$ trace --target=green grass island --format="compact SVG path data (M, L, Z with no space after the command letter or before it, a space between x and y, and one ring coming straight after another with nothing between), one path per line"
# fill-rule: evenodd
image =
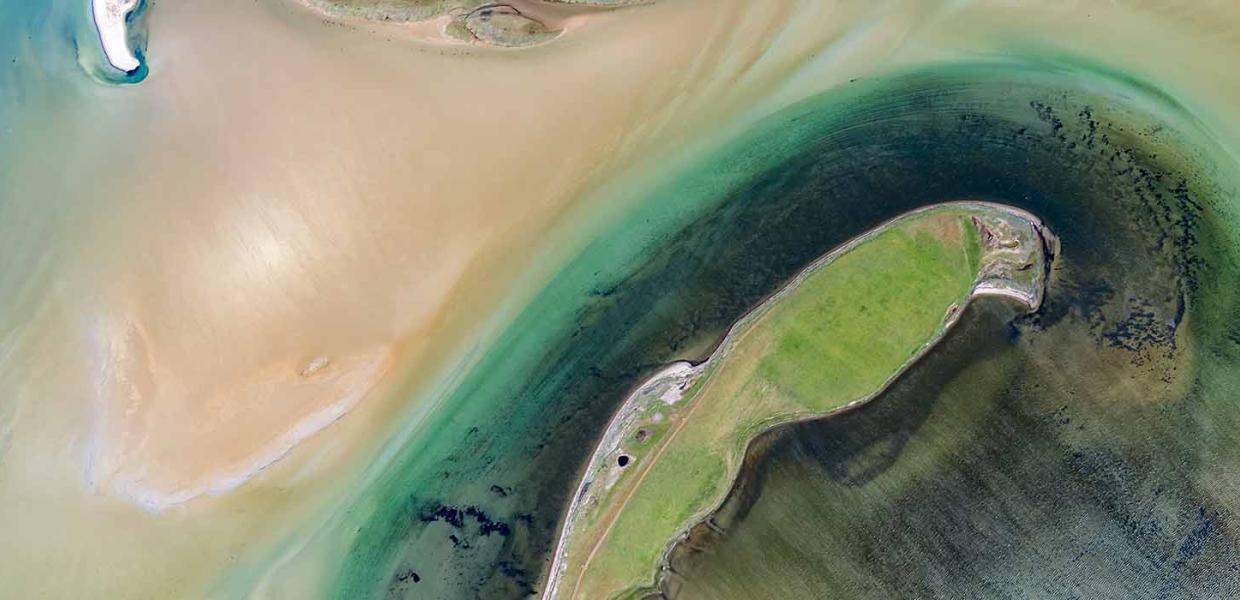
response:
M718 508L736 477L749 443L758 435L778 425L853 409L873 398L941 339L971 298L984 295L1008 296L1032 312L1040 306L1058 241L1035 216L1004 205L971 201L939 204L907 213L876 227L815 261L734 325L708 360L696 365L684 362L671 363L632 392L613 418L592 455L564 519L544 599L592 599L640 597L652 590L669 549L693 526Z

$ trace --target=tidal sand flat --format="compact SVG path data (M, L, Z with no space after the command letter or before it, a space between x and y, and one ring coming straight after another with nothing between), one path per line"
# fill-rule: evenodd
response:
M705 360L734 323L818 258L886 220L927 205L973 197L1035 213L1063 242L1043 308L1025 318L989 306L962 311L951 369L920 361L871 403L840 416L762 436L739 470L730 498L703 523L733 536L689 535L660 573L661 592L709 597L758 595L1054 596L1057 583L1097 596L1231 596L1234 583L1237 445L1237 172L1240 94L1233 4L886 2L678 0L627 6L524 2L408 22L330 15L293 0L158 1L125 27L146 78L113 78L88 1L0 3L0 423L0 577L5 595L54 598L511 598L545 592L559 526L598 441L632 389L671 362Z
M1049 270L1054 239L1033 217L998 205L960 203L924 209L879 226L810 265L791 282L736 324L707 361L691 368L669 368L641 386L620 409L595 452L567 516L545 598L638 597L657 583L652 579L668 544L718 505L737 472L745 449L754 436L781 424L851 408L864 403L937 342L973 296L1008 295L1030 311L1038 309Z
M573 53L468 46L467 53L444 53L442 46L334 25L295 1L164 2L147 10L152 74L136 85L112 86L82 71L78 44L99 43L87 3L9 3L0 12L4 61L0 61L0 185L5 311L0 316L1 514L8 533L0 543L6 592L46 597L324 596L351 553L352 536L330 528L375 499L372 487L405 439L436 431L428 422L461 409L446 398L518 311L596 231L635 201L618 196L584 198L617 171L709 120L709 114L673 119L666 99L684 92L683 67L697 54L694 44L646 45L699 16L683 8L613 25L612 34L584 37ZM432 464L462 438L451 428L415 454ZM93 567L73 578L56 576L84 563ZM434 493L434 477L411 488ZM649 51L618 51L636 40Z

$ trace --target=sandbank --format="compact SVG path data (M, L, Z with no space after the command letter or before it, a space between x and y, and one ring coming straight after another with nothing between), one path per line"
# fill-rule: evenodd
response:
M128 40L127 17L138 5L141 0L92 0L91 5L93 19L106 58L111 66L126 73L132 73L140 68L141 62L129 46Z

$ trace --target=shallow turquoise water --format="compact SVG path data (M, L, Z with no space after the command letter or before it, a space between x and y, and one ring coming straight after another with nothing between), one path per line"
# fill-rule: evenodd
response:
M31 193L35 188L33 180L48 172L30 173L31 157L48 146L42 126L55 118L57 110L72 110L82 74L77 65L73 33L80 25L84 13L70 9L75 3L60 1L43 2L7 2L0 5L0 256L4 256L0 276L0 296L7 299L5 310L0 311L0 357L7 345L15 343L18 328L32 314L34 299L47 283L46 274L61 247L54 242L60 234L66 220L59 207L71 203L62 194Z

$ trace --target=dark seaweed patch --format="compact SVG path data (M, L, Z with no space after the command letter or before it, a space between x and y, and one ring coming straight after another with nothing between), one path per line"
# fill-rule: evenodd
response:
M1176 340L1181 325L1201 300L1201 285L1219 248L1202 251L1208 202L1201 195L1211 188L1158 159L1159 127L1143 128L1109 122L1096 102L1074 108L1069 95L1029 101L1034 123L1013 125L1006 134L1003 119L955 118L959 132L1005 140L987 149L1000 154L1017 144L1027 156L1008 158L1016 168L1002 174L975 163L972 183L1017 182L1034 170L1041 178L1033 193L1005 195L1043 216L1064 243L1043 309L994 330L1010 347L997 347L953 335L923 363L870 405L828 420L789 427L746 458L744 474L723 507L675 549L661 588L666 596L727 597L796 593L827 597L1229 597L1240 591L1236 537L1221 535L1235 522L1190 482L1189 473L1211 465L1198 451L1199 403L1161 389L1139 389L1130 401L1100 405L1096 396L1115 393L1107 384L1152 372L1164 382L1185 365ZM1076 373L1037 366L1102 350L1125 351L1130 361ZM1038 336L1054 329L1064 343L1038 344ZM986 386L988 368L1007 373ZM1214 448L1209 456L1236 456L1225 448ZM1011 366L984 361L1008 355ZM906 458L913 443L919 448L918 458Z
M473 521L477 526L478 535L485 537L494 533L503 536L508 536L511 532L510 526L506 523L494 520L483 511L475 506L468 506L463 509L444 505L439 505L428 511L423 512L420 518L421 522L426 523L442 521L457 529L464 529L467 519Z
M1113 323L1102 336L1109 346L1125 350L1133 354L1132 362L1136 365L1144 365L1150 361L1150 351L1161 350L1170 357L1175 351L1175 334L1179 323L1175 318L1169 322L1161 319L1158 314L1148 308L1152 305L1148 300L1132 299L1133 306L1126 317ZM1181 313L1177 309L1176 316Z

